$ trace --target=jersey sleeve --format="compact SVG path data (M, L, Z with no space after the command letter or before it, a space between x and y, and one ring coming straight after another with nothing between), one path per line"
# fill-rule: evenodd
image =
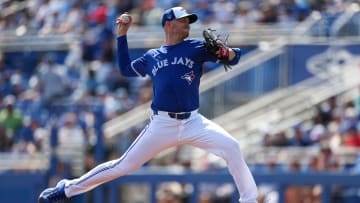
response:
M128 77L145 77L146 75L146 70L147 62L145 56L140 57L132 61L129 55L127 39L126 35L122 36L117 38L117 51L118 63L119 69L121 74Z

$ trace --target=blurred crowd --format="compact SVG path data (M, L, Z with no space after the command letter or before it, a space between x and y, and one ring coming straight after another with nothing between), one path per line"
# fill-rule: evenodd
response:
M285 149L289 149L288 152L297 147L303 147L302 151L291 158L286 162L279 161L279 157L268 158L266 166L261 168L261 170L270 171L276 171L303 172L314 173L321 172L359 174L360 162L360 93L349 100L342 96L332 97L315 107L317 112L311 120L302 122L290 129L274 134L264 133L263 146L268 147L279 147ZM285 190L286 202L319 202L321 199L321 185L313 186L290 186ZM346 198L355 198L356 200L349 202L356 202L360 200L359 196L356 195L356 188L331 187L332 194L331 198L332 202L345 202ZM263 186L261 192L265 198L278 198L276 191L276 187L270 186Z
M105 1L75 0L66 1L54 0L29 0L27 1L15 0L2 1L0 5L2 12L0 16L0 30L15 30L20 28L20 33L38 34L43 35L73 32L80 34L86 32L89 28L93 28L97 26L106 26L112 29L116 17L123 12L130 12L134 17L134 23L140 26L156 25L160 25L160 19L164 10L171 7L181 5L191 12L195 12L199 17L199 22L203 24L216 23L234 23L239 26L254 23L277 23L285 25L290 25L303 20L314 10L331 14L336 14L344 11L347 6L356 1L350 0L282 0L203 0L156 0L134 1L126 0L122 1L110 0Z
M272 146L277 147L297 147L318 146L323 147L325 146L330 149L337 149L343 147L348 147L356 149L360 147L360 95L358 95L345 102L343 97L331 97L326 101L315 107L316 108L316 112L312 119L307 121L302 122L295 126L291 129L274 134L266 133L264 135L263 146L270 147Z
M181 1L177 0L167 1L162 0L156 1L149 0L145 1L100 1L78 0L65 1L55 0L42 0L14 1L1 1L0 6L2 11L0 15L0 32L14 31L18 34L48 35L74 33L81 35L80 45L76 44L72 45L62 61L57 54L49 52L36 56L36 63L31 67L27 64L11 61L17 58L6 58L6 53L0 53L0 100L3 108L13 109L17 118L11 122L11 130L6 130L7 137L13 140L4 142L5 150L14 143L14 136L20 133L23 126L30 126L34 129L45 127L48 120L55 111L54 106L66 108L63 112L71 111L79 122L75 122L85 130L89 124L88 117L92 109L83 109L79 112L73 112L76 108L66 107L66 103L84 106L93 106L99 103L104 103L105 121L121 114L138 105L148 101L151 97L151 84L146 80L126 78L122 77L116 67L114 52L114 20L120 13L129 12L133 14L135 24L142 26L158 25L164 9L174 6L180 5L199 15L199 22L203 24L214 23L234 23L238 25L247 25L253 23L266 23L293 24L301 21L314 10L335 14L343 11L351 3L357 2L344 0L330 1L294 1L282 0L274 1L258 0L254 1L238 0L193 0ZM67 122L62 122L69 115L58 115L58 122L60 127ZM32 141L37 148L41 148L36 140ZM22 138L28 140L33 138Z
M292 26L302 21L314 10L335 15L344 11L348 5L358 1L344 0L189 0L154 0L136 1L126 0L122 1L74 0L63 1L59 0L6 0L0 2L0 39L10 33L20 36L27 35L57 35L73 33L80 35L80 44L74 44L62 59L57 53L47 52L36 56L36 63L33 67L12 61L7 53L0 53L0 152L16 152L32 154L45 151L51 144L51 135L56 128L56 144L63 151L85 151L84 171L95 167L94 148L96 141L96 123L99 117L96 113L98 106L103 105L104 121L109 120L151 99L152 89L148 79L123 78L117 69L114 47L115 42L114 27L115 17L124 12L130 12L134 17L134 23L138 26L160 26L160 19L164 10L170 7L180 5L197 14L200 24L225 23L247 26L256 23L273 23L283 26ZM320 105L318 113L310 123L301 123L288 132L281 132L275 135L265 134L263 145L283 147L294 146L321 146L319 153L311 159L305 168L314 171L334 171L341 170L343 166L331 150L339 146L360 147L360 98L343 103L334 97ZM186 202L191 187L177 183L163 184L158 193L159 202ZM226 202L234 189L227 184L220 186L203 185L202 202ZM133 129L126 138L118 141L116 150L108 146L106 159L115 158L125 150L139 133L139 129ZM60 179L69 175L68 165L72 162L72 154L60 154L61 161L58 165L57 173L51 181L55 183ZM191 169L190 162L180 161L176 158L167 161L167 165L180 164L183 169ZM286 166L292 170L303 170L301 160L296 159ZM204 170L222 170L222 166L214 166L204 160ZM360 173L360 161L352 166L353 172ZM268 171L276 167L276 163L272 162L266 166Z

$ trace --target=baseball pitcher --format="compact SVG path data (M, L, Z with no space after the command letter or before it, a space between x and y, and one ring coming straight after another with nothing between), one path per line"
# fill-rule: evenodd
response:
M149 123L125 153L119 158L99 165L82 176L76 179L60 181L56 187L44 190L39 197L39 203L48 203L69 198L88 191L101 184L123 176L136 170L164 149L185 144L200 148L210 152L224 159L233 178L240 196L239 203L257 203L257 189L254 179L244 159L238 142L221 127L203 116L198 112L199 106L199 91L200 79L203 72L202 68L204 62L209 61L223 63L227 71L230 66L238 63L241 55L240 48L229 48L226 43L217 37L213 30L208 29L203 32L204 40L187 39L190 29L189 24L194 23L198 18L196 14L189 14L183 7L175 7L165 11L162 18L162 25L165 35L164 44L158 48L149 50L141 57L131 61L129 54L127 39L127 33L132 21L132 16L126 13L120 16L116 22L118 26L117 49L118 63L121 74L128 77L150 77L153 83L153 100L151 105L152 115Z

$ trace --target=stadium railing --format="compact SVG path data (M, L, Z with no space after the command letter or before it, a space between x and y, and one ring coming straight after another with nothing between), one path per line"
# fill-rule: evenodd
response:
M352 62L357 62L354 58L349 59L347 67L341 66L337 67L339 71L334 71L335 73L328 72L324 69L319 75L299 83L287 88L282 89L243 105L214 119L218 123L230 132L237 138L241 140L246 152L253 154L257 154L251 151L256 145L261 143L263 132L260 131L267 126L270 128L268 133L274 134L290 128L303 121L311 118L315 112L314 106L333 96L345 93L356 89L360 83L359 70Z

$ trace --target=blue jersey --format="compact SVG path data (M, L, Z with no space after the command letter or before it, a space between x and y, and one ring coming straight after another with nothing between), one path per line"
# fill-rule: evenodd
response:
M142 56L132 61L129 56L127 40L126 36L117 37L118 53L118 60L120 71L123 75L131 77L135 76L144 77L147 75L152 79L153 85L153 99L151 107L154 110L173 112L187 112L195 110L199 108L199 91L200 79L202 72L203 63L207 61L217 61L217 58L212 55L207 51L203 41L191 39L187 40L175 45L169 46L164 45L156 49L150 49ZM230 66L238 63L242 52L237 48L232 48L236 53L236 57L230 62Z

